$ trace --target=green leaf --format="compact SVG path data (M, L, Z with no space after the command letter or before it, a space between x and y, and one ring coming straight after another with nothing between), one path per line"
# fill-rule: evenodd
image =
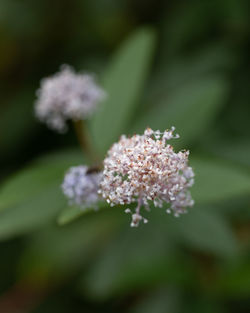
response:
M188 82L171 92L166 91L166 99L154 105L148 112L138 119L133 129L135 132L139 133L143 132L145 128L149 126L153 129L157 129L164 130L174 125L181 137L176 143L177 147L185 147L186 143L190 143L201 137L208 128L220 110L225 100L228 90L228 86L224 78L216 76Z
M191 166L193 167L195 174L195 183L191 190L192 195L194 199L197 204L202 203L206 203L218 201L226 200L231 198L249 194L250 186L250 174L240 168L233 166L222 159L218 159L212 160L201 158L196 157L191 159Z
M32 231L48 222L53 220L57 215L60 209L61 209L66 205L64 197L60 189L60 185L56 184L55 185L47 187L46 190L41 191L38 196L25 203L18 206L11 207L6 210L0 211L0 240L7 239Z
M204 148L205 148L211 152L216 156L221 157L249 167L250 165L250 148L249 141L244 139L237 140L233 140L228 138L220 138L220 140L216 140L216 138L212 138L211 140L206 147L203 144Z
M193 52L189 55L185 55L174 59L169 62L168 58L164 57L165 62L159 64L157 68L154 72L151 78L150 85L146 92L146 101L152 105L164 100L168 94L173 92L174 88L176 92L191 81L198 81L199 79L203 80L206 76L222 74L229 70L232 70L235 66L237 58L234 52L223 42L219 43L209 43L204 47Z
M71 222L75 220L81 216L82 215L94 209L84 209L78 206L71 206L73 207L68 207L61 212L60 212L57 222L58 220L58 224L62 226Z
M119 230L122 220L119 216L119 212L114 209L99 212L95 212L62 227L55 224L47 226L33 234L32 238L30 239L22 256L20 264L20 269L21 275L25 277L30 276L37 276L39 271L44 275L50 275L46 279L50 279L51 284L55 284L56 279L63 279L69 275L76 272L86 264L98 251L102 249L109 240L115 236L114 233Z
M58 220L58 224L62 226L71 222L77 219L81 216L90 212L97 211L95 212L99 212L103 207L107 207L106 203L102 202L100 202L95 206L99 209L97 209L93 207L83 208L79 206L69 206L63 210L62 211L59 215Z
M184 244L193 249L194 248L207 253L212 253L220 257L228 257L236 255L238 253L238 249L237 242L232 230L225 220L218 214L210 208L202 208L198 207L189 210L188 214L185 215L174 221L173 220L173 224L174 231Z
M5 183L0 190L0 211L5 208L12 206L18 205L26 201L28 201L36 197L50 186L58 185L60 187L65 172L69 167L83 162L83 158L80 153L73 151L64 151L59 153L58 153L47 156L38 160L32 165L23 170L16 174Z
M129 221L127 221L120 234L117 234L112 243L106 248L104 252L93 264L86 274L81 278L80 285L82 291L90 297L104 299L116 295L124 294L124 293L142 289L166 282L173 282L183 284L189 282L193 268L188 259L183 260L183 256L177 252L171 241L166 223L159 223L159 219L155 223L154 219L149 219L148 225L142 225L137 229L129 228Z
M115 55L111 64L104 76L103 86L107 94L107 99L101 105L99 110L93 119L92 128L93 135L100 151L100 152L105 153L112 143L117 140L124 131L128 123L131 118L137 102L141 93L146 79L155 45L155 37L154 32L150 29L140 29L129 38Z

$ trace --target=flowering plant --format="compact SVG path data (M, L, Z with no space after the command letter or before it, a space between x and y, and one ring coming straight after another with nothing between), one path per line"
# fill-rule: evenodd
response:
M248 294L248 275L241 275L247 271L247 215L250 180L247 168L248 162L247 140L234 144L225 140L235 127L235 121L239 115L238 102L230 123L228 115L236 107L234 101L223 109L223 104L231 99L228 81L221 71L230 58L220 55L221 51L229 52L228 45L221 50L222 44L209 52L200 50L188 60L177 55L168 63L169 54L158 53L154 63L151 62L156 48L154 31L147 27L135 32L118 50L107 66L103 58L94 66L86 60L71 60L77 69L63 65L57 74L49 76L48 67L42 67L30 80L38 84L40 77L45 76L40 85L35 102L35 115L33 107L36 86L23 91L17 98L5 124L1 115L1 148L8 143L9 148L1 174L4 183L0 190L0 234L2 258L0 269L3 284L11 286L13 274L18 267L17 283L0 298L0 312L9 312L4 305L17 305L12 299L21 301L20 311L25 303L30 305L30 311L46 297L60 289L59 302L73 294L72 298L79 299L72 291L72 284L83 294L84 309L96 312L156 312L150 304L164 303L163 311L169 311L169 303L179 304L179 299L184 299L183 310L203 312L198 307L186 308L193 296L209 310L214 311L214 307L205 306L210 298L217 303L221 295L223 305L227 294L230 302L233 289L237 295ZM98 75L81 72L82 66L97 71ZM48 126L49 130L34 119L34 115ZM201 297L201 290L209 291L208 297ZM40 155L34 162L27 164L35 155ZM52 64L49 68L53 73L58 68ZM10 272L5 276L6 264L10 266ZM172 293L174 302L165 301ZM173 28L175 43L180 43ZM26 164L24 169L16 171L22 163ZM127 217L131 218L130 225L137 228L131 230ZM113 308L113 300L120 304ZM137 311L136 304L144 304ZM237 133L242 125L237 122ZM238 270L240 280L234 277ZM239 263L239 250L243 259ZM167 289L162 293L163 283ZM13 174L5 181L8 173ZM214 62L218 67L216 74ZM64 301L61 308L64 313Z

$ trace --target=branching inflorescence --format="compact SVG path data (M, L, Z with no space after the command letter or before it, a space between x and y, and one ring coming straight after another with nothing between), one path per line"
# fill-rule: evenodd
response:
M193 185L194 179L194 174L192 168L188 166L189 151L182 151L175 153L172 146L167 143L171 138L179 138L179 136L173 134L174 128L163 133L147 128L143 135L135 135L130 138L122 136L119 142L114 144L108 152L106 159L104 161L104 169L99 191L106 200L112 206L117 204L126 205L136 202L137 206L134 213L128 208L124 211L132 214L132 219L131 226L137 226L141 220L148 222L142 216L140 212L142 206L149 211L151 202L157 207L162 207L164 203L170 203L170 208L166 210L169 213L173 212L175 216L186 212L186 207L191 207L194 203L188 190Z

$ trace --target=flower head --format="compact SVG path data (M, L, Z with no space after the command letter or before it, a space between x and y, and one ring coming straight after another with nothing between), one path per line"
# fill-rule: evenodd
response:
M172 126L171 130L167 130L162 133L158 130L154 132L151 128L146 129L143 135L135 135L130 138L122 136L119 142L114 144L108 152L106 159L104 161L104 169L99 191L106 200L112 205L120 204L124 205L136 202L137 206L133 214L129 208L124 211L132 214L132 221L131 226L137 226L142 219L145 223L147 220L141 216L140 209L143 205L148 211L151 202L157 207L162 207L165 202L170 204L170 208L166 210L168 213L173 212L176 217L185 212L187 207L192 206L194 202L188 190L193 185L194 179L194 174L192 168L188 166L188 161L189 151L174 152L173 147L166 142L173 138L179 138L179 136L173 134L174 129Z
M75 120L79 120L86 119L93 114L96 109L98 101L100 101L104 96L104 91L96 85L92 76L85 74L76 74L71 67L65 65L62 66L60 71L51 77L46 78L42 80L40 88L37 92L38 98L35 105L36 116L42 121L47 123L49 127L63 133L66 129L66 121L70 119Z
M101 176L100 172L90 172L87 166L76 166L78 167L73 167L69 169L65 176L62 186L63 193L68 197L70 205L79 205L85 208L91 206L96 207L97 202L99 198L98 192Z

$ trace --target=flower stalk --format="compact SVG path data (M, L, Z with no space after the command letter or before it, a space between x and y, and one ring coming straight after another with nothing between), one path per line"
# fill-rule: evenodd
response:
M93 162L91 163L97 163L98 159L97 155L91 142L90 135L87 128L86 121L80 120L76 120L78 121L73 121L73 124L76 135L80 146L85 156L85 154L86 154L89 160Z

